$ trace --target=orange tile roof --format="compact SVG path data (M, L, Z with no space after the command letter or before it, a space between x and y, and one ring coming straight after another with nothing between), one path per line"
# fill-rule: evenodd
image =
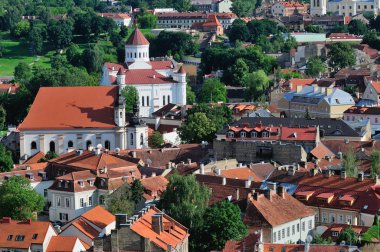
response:
M95 225L102 229L109 225L110 224L115 221L115 216L106 210L101 206L97 206L92 209L88 211L81 215L81 216Z
M378 94L380 94L380 81L371 81L371 83L373 87Z
M210 14L207 19L205 23L204 22L203 26L221 26L221 24L218 19L216 15L214 14Z
M131 229L132 230L142 237L150 239L150 241L166 251L168 249L168 245L171 245L174 249L179 244L181 244L189 236L188 229L167 215L163 213L163 222L163 226L171 226L171 228L167 230L164 230L159 234L154 231L152 227L152 215L158 213L162 213L159 209L154 207L149 209L146 213L132 224Z
M79 238L74 236L53 236L50 241L47 250L46 248L46 252L70 252L74 251L75 244Z
M165 177L161 176L155 176L153 177L145 178L140 180L142 185L146 190L153 191L160 191L162 192L166 190L167 184L170 182Z
M259 177L249 168L248 167L244 167L242 168L238 168L225 170L221 170L221 176L224 177L233 179L237 179L248 180L249 177L252 177L253 180L251 180L256 182L261 181ZM206 173L209 174L215 174L212 172L210 173Z
M277 194L273 194L270 200L263 195L265 194L260 194L257 200L251 198L244 218L244 222L249 225L255 223L257 223L257 219L262 219L260 220L266 222L273 227L301 218L314 215L315 211L309 207L305 205L285 192L284 194L284 198Z
M88 223L84 220L80 218L78 218L71 222L70 225L66 226L68 227L71 225L72 225L85 235L91 239L93 239L98 236L100 232L98 231L94 228Z
M1 80L0 83L0 94L8 93L11 94L15 94L18 90L20 87L20 85L18 84L1 84Z
M130 19L131 17L126 13L97 13L98 16L114 19Z
M320 142L321 143L318 143L316 147L310 152L312 155L318 159L322 159L326 157L326 156L333 157L335 156L324 144Z
M41 159L45 158L45 153L44 153L40 151L36 153L32 156L27 159L23 164L31 164L38 163Z
M3 248L26 249L29 248L33 244L40 244L42 245L45 239L49 226L53 229L50 222L35 221L18 221L12 220L9 218L6 219L4 218L0 220L0 247ZM16 236L19 235L24 236L24 241L16 241ZM37 235L36 239L32 239L34 234L38 234ZM8 239L11 234L12 236L10 240Z
M126 43L128 45L149 45L149 41L146 38L138 28L135 28L135 29L132 33L128 39Z
M26 118L19 127L19 130L38 130L47 129L51 130L58 129L72 129L95 128L111 129L115 127L114 118L114 104L117 98L118 87L113 86L109 87L104 86L90 87L41 87Z

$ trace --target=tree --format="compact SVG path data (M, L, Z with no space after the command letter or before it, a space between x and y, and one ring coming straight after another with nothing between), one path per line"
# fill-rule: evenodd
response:
M5 50L4 46L0 45L0 58L3 57Z
M100 47L96 45L94 46L90 46L84 50L82 54L83 64L89 73L90 72L100 72L102 68L103 62L104 53Z
M380 50L380 40L377 35L377 32L374 30L372 30L368 32L364 35L362 42L362 44L367 44L371 47L375 49Z
M34 190L30 184L30 181L23 177L14 176L8 180L4 181L0 188L0 217L10 217L17 220L24 220L30 218L34 218L33 212L38 212L42 210L44 206L45 202L43 196L39 194Z
M192 105L196 102L196 98L195 94L190 85L186 85L186 98L187 104Z
M312 241L312 244L332 244L333 242L331 238L332 237L328 237L328 239L325 239L320 236L322 235L318 235L314 236L314 237Z
M157 24L157 16L154 15L150 13L146 13L142 15L139 15L138 18L138 23L140 28L148 28L152 29L156 28Z
M30 23L27 21L20 21L13 27L12 32L12 36L17 37L15 38L25 37L27 36L30 30Z
M137 90L135 87L131 86L127 86L122 90L122 94L125 98L126 108L126 112L132 113L133 111L133 106L139 102L138 99L139 95Z
M249 41L250 37L249 31L247 25L243 20L239 19L235 19L230 28L228 32L228 36L230 41L234 44L237 40L242 41Z
M352 245L350 244L357 244L358 240L358 235L353 229L350 225L349 227L343 230L340 234L338 238L338 243L340 243L345 240L346 244Z
M351 66L355 64L356 58L355 60L355 55L352 48L350 44L346 43L339 42L331 45L330 50L328 54L329 62L330 66L334 68L339 70L339 69Z
M59 68L66 67L67 63L67 59L63 55L57 54L55 55L53 55L50 59L51 64L52 68L59 69Z
M231 68L232 77L232 81L231 83L235 86L242 86L243 81L245 77L248 73L249 72L249 68L247 64L245 63L244 59L239 58L236 62Z
M324 27L322 27L318 25L308 25L305 29L305 31L312 33L323 33L325 32L323 28Z
M159 131L155 131L149 138L149 146L153 148L159 148L164 144L164 140L162 135Z
M348 26L349 33L357 35L365 35L368 31L368 26L366 24L359 20L351 20Z
M233 1L231 9L233 13L240 17L248 17L252 15L254 9L256 4L256 0L237 0Z
M125 184L119 188L111 194L106 197L105 205L106 205L107 210L114 214L119 213L125 213L131 216L135 213L136 204L132 198L132 191L129 185Z
M58 154L56 152L52 151L48 151L45 156L45 159L48 160L53 159L58 157Z
M192 175L188 176L182 176L175 174L170 176L166 191L160 196L160 208L171 217L190 229L190 233L195 228L202 225L203 221L203 215L206 208L207 208L210 195L210 191L206 186L200 185Z
M347 176L352 177L356 177L358 174L358 163L356 155L356 154L351 146L344 155L343 160L343 166L346 172Z
M125 38L128 34L128 28L126 26L122 25L120 28L119 35L123 38Z
M131 187L131 200L133 200L135 204L138 204L143 198L144 192L144 188L142 184L141 185L141 181L136 179L136 180L133 181Z
M20 62L15 68L14 75L16 82L25 83L29 81L32 77L33 76L32 71L28 64L24 62Z
M212 141L217 129L215 125L210 118L207 117L205 113L197 112L197 113L189 115L185 123L182 124L179 129L179 134L182 141L189 143L200 143L203 141Z
M42 53L43 50L44 36L45 31L40 27L37 26L32 28L29 34L29 42L32 50L34 54L38 54Z
M248 232L248 230L241 218L241 213L239 207L235 205L228 201L224 200L206 209L203 218L203 225L199 229L196 235L195 239L197 247L197 251L222 250L227 240L240 240L246 236Z
M380 170L380 152L376 150L373 150L370 157L371 161L371 177L375 178L379 174Z
M373 227L374 226L380 225L379 224L379 217L377 213L376 213L374 217Z
M110 36L110 40L112 43L114 47L117 47L122 44L123 38L120 34L115 31L111 33Z
M173 2L173 5L176 10L180 12L185 12L190 10L191 6L191 1L189 0L177 0Z
M81 54L81 52L79 46L76 44L71 44L66 51L66 58L68 62L74 66L78 66L82 65Z
M249 100L256 100L261 96L262 96L269 86L269 79L268 77L263 70L258 70L258 71L251 73L248 74L244 77L243 82L243 87L244 85L247 89L246 94L247 95L246 99Z
M2 144L0 144L0 172L7 172L12 170L14 165L12 157L12 153L11 152L6 150L5 146Z
M68 21L63 20L57 21L53 20L49 22L48 29L47 28L48 39L52 46L56 49L62 49L70 45L71 42L73 38L72 30L72 26L70 22Z
M317 56L313 57L311 57L308 61L306 67L307 68L305 72L307 74L311 76L319 76L325 72L326 70L325 66L321 58Z
M6 128L6 112L3 106L1 104L0 107L0 130L2 130Z
M332 30L332 33L346 33L350 32L348 30L348 26L346 25L339 25L335 26Z
M206 80L205 80L202 86L200 94L200 101L206 103L211 102L221 102L219 101L226 102L227 100L227 94L226 87L219 79L215 78L210 78Z

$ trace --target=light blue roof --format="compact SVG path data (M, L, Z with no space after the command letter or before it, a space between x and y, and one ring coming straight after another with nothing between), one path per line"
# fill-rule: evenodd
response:
M337 88L334 88L332 93L330 95L326 96L324 92L321 92L322 88L318 86L317 92L314 92L314 87L312 86L304 86L300 93L295 92L295 91L287 93L283 97L289 101L294 101L294 102L299 98L303 99L305 98L309 98L307 102L309 103L316 104L320 103L324 99L328 104L333 105L354 105L355 103L351 95L348 93L344 91Z

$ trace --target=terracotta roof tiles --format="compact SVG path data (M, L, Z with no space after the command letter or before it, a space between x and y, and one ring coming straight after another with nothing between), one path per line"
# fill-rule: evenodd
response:
M82 218L84 218L95 225L102 229L109 225L113 222L115 221L115 216L106 210L101 206L97 206L81 215Z
M135 28L135 29L132 33L128 39L126 43L128 45L149 45L149 42L138 28Z

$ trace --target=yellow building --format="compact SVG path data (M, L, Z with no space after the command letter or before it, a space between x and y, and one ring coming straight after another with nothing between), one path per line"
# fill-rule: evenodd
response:
M342 118L344 111L354 105L355 103L351 95L337 88L331 88L319 87L316 85L301 87L303 86L297 86L296 90L285 94L278 103L278 110L283 117L300 118L304 118L308 112L309 116L312 118Z

